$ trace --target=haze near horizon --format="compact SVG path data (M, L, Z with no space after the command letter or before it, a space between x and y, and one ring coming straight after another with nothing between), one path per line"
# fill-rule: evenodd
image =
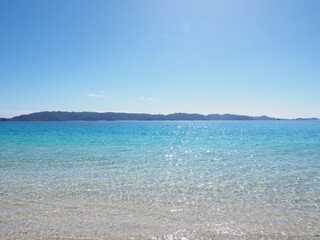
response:
M266 115L279 118L319 117L320 35L318 28L320 23L320 2L315 0L299 1L295 0L271 1L264 0L214 1L205 0L195 1L149 1L145 0L131 1L124 0L118 1L61 1L20 1L0 1L0 117L11 117L27 113L45 111L73 111L155 113L164 114L179 112L207 114L214 113L222 114L226 113L256 116Z

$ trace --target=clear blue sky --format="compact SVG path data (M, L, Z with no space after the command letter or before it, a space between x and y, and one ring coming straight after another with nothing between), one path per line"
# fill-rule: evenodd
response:
M2 0L0 4L0 117L8 117L30 112L50 110L75 111L104 111L160 113L184 112L193 113L228 113L252 115L266 115L278 117L320 117L320 0L192 0L100 0L53 0L26 1Z

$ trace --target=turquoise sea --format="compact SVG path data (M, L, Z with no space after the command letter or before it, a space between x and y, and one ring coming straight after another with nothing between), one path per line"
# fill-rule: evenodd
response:
M179 121L171 122L0 122L0 239L207 239L320 239L320 121Z

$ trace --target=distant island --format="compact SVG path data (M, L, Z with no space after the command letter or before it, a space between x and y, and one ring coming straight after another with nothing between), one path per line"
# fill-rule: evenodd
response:
M204 121L225 120L289 120L285 119L276 118L265 116L252 116L229 114L210 114L206 115L200 114L179 113L167 114L156 114L134 113L129 113L107 112L103 113L93 112L76 112L54 111L46 111L42 112L38 112L24 115L17 116L12 118L0 118L0 121L181 121L186 120L184 121L200 120ZM319 120L316 118L299 118L294 120Z

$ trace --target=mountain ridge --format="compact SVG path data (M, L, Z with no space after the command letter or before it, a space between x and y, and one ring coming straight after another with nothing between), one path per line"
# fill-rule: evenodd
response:
M0 121L212 121L235 120L320 120L317 118L302 118L290 119L276 118L263 115L261 116L252 116L232 114L209 114L207 115L195 113L183 113L161 114L134 113L116 112L78 112L56 111L41 111L43 112L38 112L16 116L11 118L0 118Z
M279 118L275 118L266 116L253 116L230 114L208 114L208 115L193 113L183 113L161 114L134 113L116 112L106 112L102 113L98 112L78 112L56 111L44 111L21 115L15 117L9 118L0 118L0 121L131 121L129 120L138 121L163 121L186 120L190 121L195 120L200 120L205 121L212 120L280 120Z

